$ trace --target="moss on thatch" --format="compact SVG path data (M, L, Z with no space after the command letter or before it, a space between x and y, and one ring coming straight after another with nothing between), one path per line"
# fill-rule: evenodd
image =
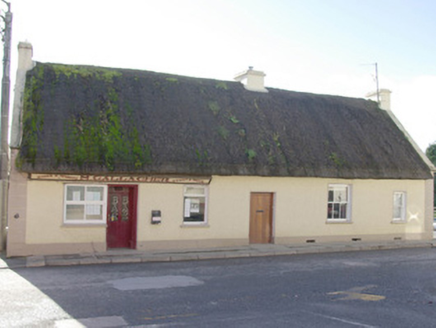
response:
M402 178L415 179L428 178L430 173L420 157L386 113L378 108L377 104L368 100L269 89L268 94L246 91L240 83L184 77L145 71L38 63L27 75L23 117L23 137L18 161L22 170L28 172L102 173L106 172L129 173L248 175L332 177L339 178Z

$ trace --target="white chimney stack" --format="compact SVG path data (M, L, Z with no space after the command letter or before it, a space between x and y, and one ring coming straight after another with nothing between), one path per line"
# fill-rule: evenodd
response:
M30 70L34 65L32 58L33 54L33 49L32 44L31 44L27 42L19 42L18 47L18 56L19 54L18 63L18 69L21 69L25 71Z
M391 106L390 95L392 93L390 90L386 89L382 89L379 91L380 99L380 108L384 109L385 110L391 110Z
M24 92L25 83L26 75L27 71L32 69L35 64L32 59L33 53L33 48L31 44L27 42L20 42L18 46L18 64L16 76L15 86L14 101L12 109L12 121L10 139L10 148L16 148L20 146L21 138L21 128L22 115Z
M379 100L379 105L381 109L389 111L391 110L391 104L390 97L391 91L387 89L380 89L378 93L378 98L377 96L377 92L368 93L366 96L368 98L375 101Z
M259 92L263 92L265 93L269 91L264 87L264 78L266 75L264 72L260 71L255 71L251 65L249 69L238 74L234 77L235 80L241 82L247 90L252 91Z

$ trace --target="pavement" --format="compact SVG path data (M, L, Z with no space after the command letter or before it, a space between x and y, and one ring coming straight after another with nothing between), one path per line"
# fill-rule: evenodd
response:
M380 242L367 242L355 241L348 243L325 243L291 244L287 245L267 244L253 244L244 246L220 248L175 250L155 251L143 251L127 249L118 249L95 253L87 253L67 255L53 255L7 258L4 253L0 253L0 269L8 268L15 269L13 268L56 266L88 265L97 264L154 262L187 261L218 259L226 259L250 257L271 256L288 256L302 254L331 253L338 252L379 250L409 248L431 248L436 247L436 239L428 241L402 241Z

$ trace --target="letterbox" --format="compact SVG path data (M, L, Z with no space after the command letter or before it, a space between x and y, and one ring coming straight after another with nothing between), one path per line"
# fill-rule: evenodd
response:
M160 224L161 222L161 211L159 210L153 210L152 213L151 223L154 224Z

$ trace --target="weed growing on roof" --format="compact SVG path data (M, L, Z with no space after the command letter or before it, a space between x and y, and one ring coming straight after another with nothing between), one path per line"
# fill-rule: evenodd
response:
M230 132L229 131L226 127L222 126L219 126L218 129L218 134L225 140L227 140L228 137Z
M166 82L167 81L171 83L178 83L178 79L173 77L170 77L166 78Z
M252 149L246 149L246 151L245 152L248 158L249 162L252 162L253 160L257 155L256 151Z
M203 152L198 149L195 149L195 152L199 166L207 166L208 164L209 159L209 155L207 150L204 150Z
M268 151L270 148L270 144L266 141L262 140L261 139L259 143L262 148L266 148Z
M236 117L235 115L231 114L229 115L229 119L232 123L237 124L240 122Z
M279 149L281 146L281 144L279 140L280 136L278 133L273 133L273 136L272 137L274 142Z
M38 137L44 126L44 113L41 100L41 91L44 81L44 67L41 65L37 65L34 69L33 74L26 81L23 104L23 137L22 148L26 150L27 152L26 160L34 165L36 160L38 149Z
M281 146L280 137L279 133L275 132L272 136L273 141L277 148L279 153L279 157L280 157L282 163L287 166L289 165L289 162L286 154ZM268 160L271 162L272 162L272 160ZM277 156L276 159L278 160Z
M268 153L267 158L268 158L268 162L270 165L275 163L275 158L273 152L273 148L269 142L262 140L261 139L260 144L261 148L265 150L264 151Z
M114 77L118 77L122 75L121 73L115 70L97 67L90 67L69 65L53 64L52 66L54 70L57 80L60 76L62 74L69 78L72 76L76 78L79 76L83 78L87 78L91 77L109 83L113 82Z
M340 158L339 157L337 153L333 152L332 152L329 157L330 160L334 162L337 167L340 168L345 164L345 161Z
M61 164L63 159L61 150L60 149L56 144L54 147L54 151L55 165L58 166Z
M215 86L215 88L224 90L228 90L228 87L226 83L222 81L218 82L217 82Z
M215 101L209 101L208 104L209 109L213 112L214 116L217 116L220 110L220 108L219 104Z
M67 126L68 123L66 121L64 124L64 131L66 131L68 132L64 133L64 137L63 160L67 163L69 164L71 160L70 151L70 145L68 131ZM60 163L62 160L61 158Z

